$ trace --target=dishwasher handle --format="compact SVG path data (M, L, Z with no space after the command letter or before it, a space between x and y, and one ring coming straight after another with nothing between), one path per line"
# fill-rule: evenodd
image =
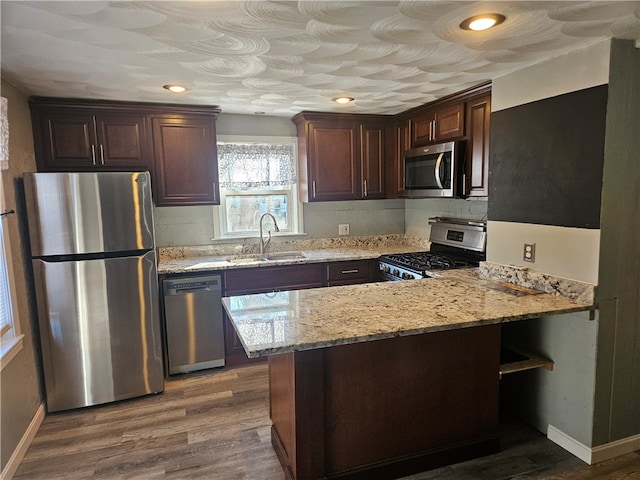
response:
M216 291L221 291L221 276L209 276L207 277L193 277L185 278L167 279L163 280L163 287L164 295L168 296L177 295L185 295L190 293Z

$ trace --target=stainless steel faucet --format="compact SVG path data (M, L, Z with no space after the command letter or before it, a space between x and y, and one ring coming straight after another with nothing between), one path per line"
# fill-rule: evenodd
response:
M277 224L276 219L271 213L264 213L260 218L259 222L260 242L260 254L264 254L270 243L271 239L271 232L272 231L268 230L268 238L266 242L264 241L263 234L263 221L266 216L270 216L273 221L274 227L275 232L279 232L279 228Z

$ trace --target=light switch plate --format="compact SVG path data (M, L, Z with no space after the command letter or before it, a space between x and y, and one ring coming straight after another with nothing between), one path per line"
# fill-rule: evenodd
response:
M349 235L349 224L339 224L339 235Z

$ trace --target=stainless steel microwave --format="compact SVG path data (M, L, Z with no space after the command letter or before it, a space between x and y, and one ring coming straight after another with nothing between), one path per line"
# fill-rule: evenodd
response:
M402 161L404 195L408 197L458 197L462 195L464 147L464 141L453 141L416 148L405 152Z

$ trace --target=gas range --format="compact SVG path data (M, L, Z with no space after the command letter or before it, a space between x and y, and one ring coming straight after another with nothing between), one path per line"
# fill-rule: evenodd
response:
M390 281L415 279L435 276L438 270L477 267L480 261L485 261L486 235L486 225L482 222L473 220L436 217L429 220L431 227L430 241L432 246L429 252L425 251L384 255L379 258L379 270L381 279Z

